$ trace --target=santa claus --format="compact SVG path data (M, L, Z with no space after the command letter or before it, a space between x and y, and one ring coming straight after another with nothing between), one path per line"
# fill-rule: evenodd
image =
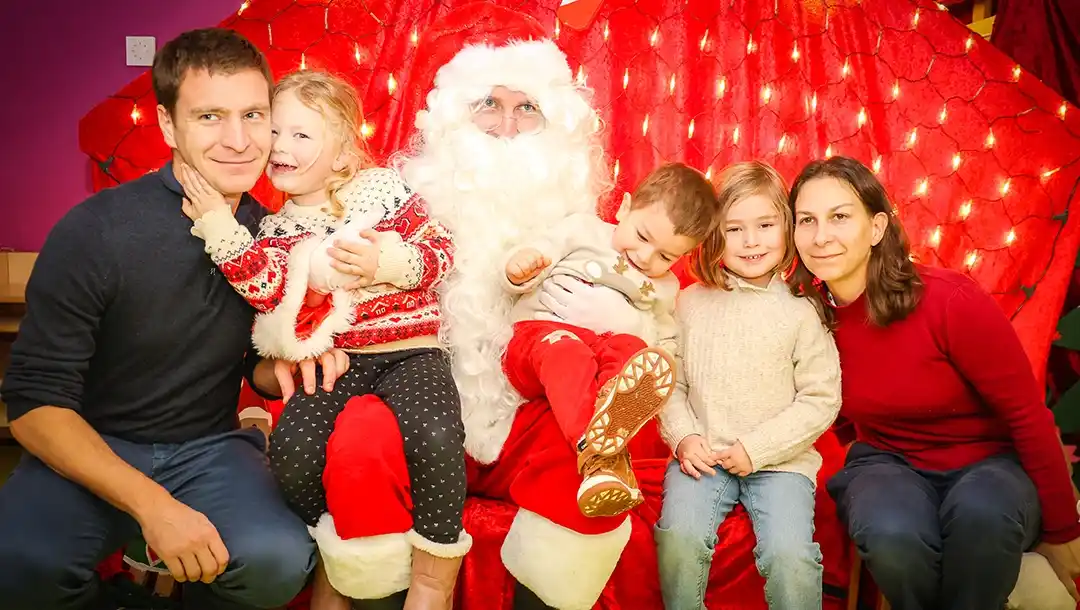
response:
M405 119L415 116L416 140L395 162L408 184L425 198L433 215L455 234L456 264L442 291L443 337L452 354L453 370L462 398L470 494L512 502L519 509L500 553L505 567L518 583L515 608L587 609L595 605L629 538L631 526L626 515L588 518L579 509L576 496L580 481L576 449L568 442L544 400L524 401L507 380L502 363L511 334L510 313L513 300L502 288L505 256L516 244L537 238L568 214L594 211L613 183L597 137L601 124L584 88L574 79L566 58L534 19L484 2L458 7L421 38L406 92ZM388 409L371 396L355 399L339 419L330 444L324 480L330 514L315 531L330 582L365 608L402 607L397 592L420 583L450 600L461 560L424 557L423 566L411 561L409 499L396 422ZM543 287L556 317L598 333L638 333L642 317L619 293L563 279Z

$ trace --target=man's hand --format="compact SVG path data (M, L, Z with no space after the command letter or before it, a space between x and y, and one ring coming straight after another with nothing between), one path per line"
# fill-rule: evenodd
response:
M193 168L185 164L179 164L178 169L178 179L185 192L186 196L183 201L182 210L187 217L194 221L199 219L207 213L219 209L231 213L231 207L222 194L216 190Z
M607 333L641 335L643 330L643 316L621 293L605 286L594 286L566 275L560 275L546 279L542 284L539 301L551 314L544 312L536 314L536 319L561 322L585 328L599 334Z
M225 570L229 561L229 554L216 529L205 516L173 498L168 497L155 506L147 515L138 515L137 519L146 542L162 559L176 582L211 582Z
M369 286L373 283L379 264L380 241L384 238L381 234L373 230L364 230L358 234L367 241L334 240L334 246L327 251L332 259L331 265L338 271L358 278L344 288L351 290Z
M524 248L515 253L506 264L505 273L508 280L515 285L521 285L533 279L552 263L550 259L537 249L531 248Z
M1061 544L1040 543L1034 550L1045 557L1059 578L1074 600L1080 602L1080 594L1077 590L1075 580L1080 574L1080 538Z
M742 477L749 475L753 470L752 463L741 442L738 441L732 446L714 453L714 457L717 463L731 474Z
M676 457L680 465L682 472L696 479L700 479L702 473L714 476L716 471L711 467L716 465L713 453L704 437L697 434L693 434L686 437L681 441L676 449Z
M297 377L301 379L304 392L309 395L314 395L316 388L316 364L321 365L323 376L322 390L331 391L336 381L348 370L350 363L348 353L336 348L324 353L317 358L308 359L298 363L282 360L273 361L274 375L280 387L282 400L287 403L290 398L295 394Z

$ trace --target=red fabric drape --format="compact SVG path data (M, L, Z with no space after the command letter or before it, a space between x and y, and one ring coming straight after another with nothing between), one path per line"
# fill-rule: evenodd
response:
M998 0L991 42L1023 67L1075 105L1080 104L1080 0Z

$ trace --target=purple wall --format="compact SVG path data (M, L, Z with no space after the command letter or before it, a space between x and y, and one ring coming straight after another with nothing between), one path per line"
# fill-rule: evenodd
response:
M4 177L0 199L0 248L37 251L49 230L65 212L91 194L88 158L79 151L77 136L78 122L93 106L138 76L146 68L125 66L125 35L156 36L158 46L186 29L216 25L241 6L240 0L107 0L91 2L84 0L0 1L0 81L3 85L3 144L0 148L0 166Z

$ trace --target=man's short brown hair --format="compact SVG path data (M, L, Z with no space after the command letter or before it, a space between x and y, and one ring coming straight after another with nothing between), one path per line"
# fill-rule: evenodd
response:
M269 94L273 85L273 79L266 56L249 40L235 31L222 28L206 28L187 31L166 43L156 54L152 66L152 85L157 101L173 116L183 78L191 71L207 70L210 75L218 74L231 75L249 69L260 71L266 77Z
M683 163L674 162L662 165L651 172L637 187L631 197L631 209L638 209L659 203L663 206L674 227L675 234L701 241L706 237L717 221L719 206L716 192L712 184L704 174Z

